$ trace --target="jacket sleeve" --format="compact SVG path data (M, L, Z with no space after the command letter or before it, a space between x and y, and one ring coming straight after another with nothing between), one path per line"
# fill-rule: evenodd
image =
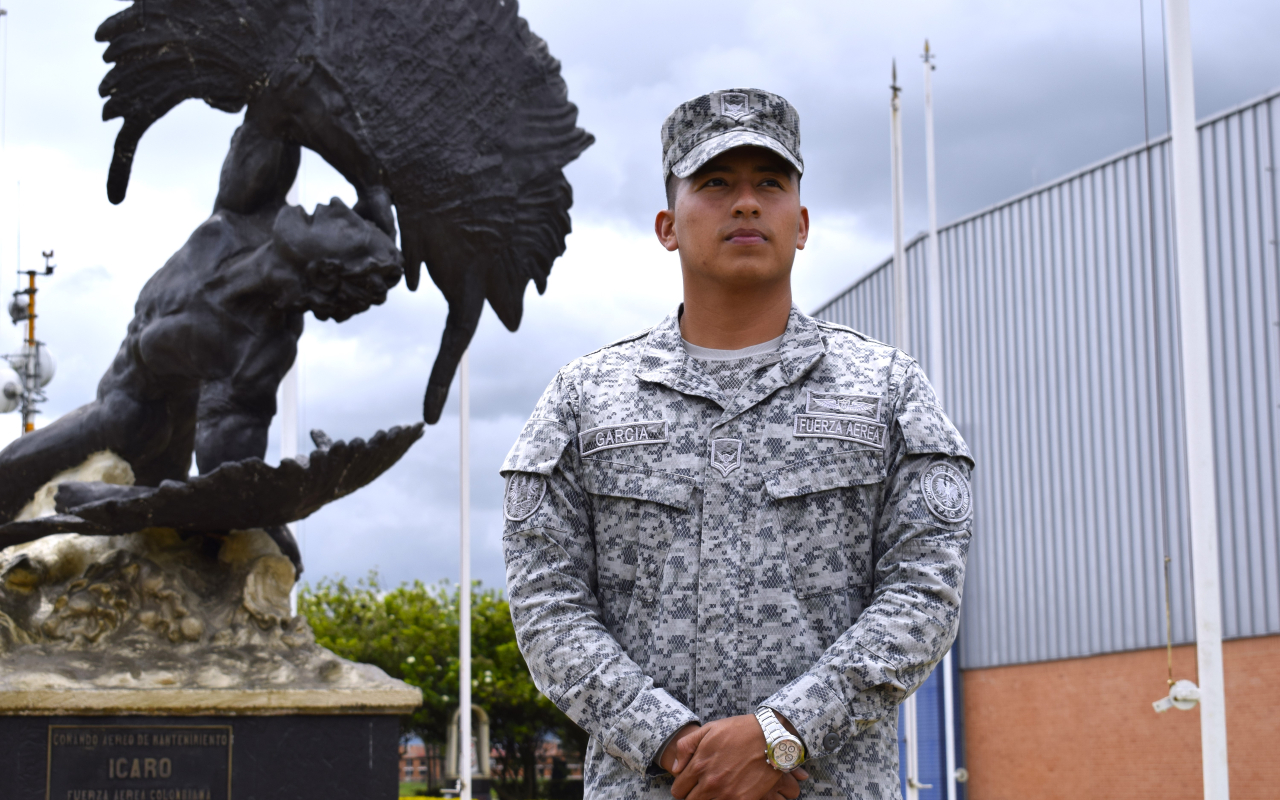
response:
M915 362L900 356L897 366L903 376L893 406L895 418L887 448L887 469L874 532L875 575L871 602L854 624L832 644L812 668L760 703L786 716L803 739L809 758L830 754L875 721L885 717L922 684L953 643L956 634L971 527L972 498L969 481L974 464L966 444L939 405L931 386Z
M517 639L538 688L584 730L598 739L608 753L639 773L655 774L654 759L668 739L685 724L699 721L695 714L660 687L628 656L604 624L596 593L596 560L590 503L578 477L581 464L577 446L576 397L571 383L562 373L548 388L500 470L505 479L503 548L506 562L509 602Z

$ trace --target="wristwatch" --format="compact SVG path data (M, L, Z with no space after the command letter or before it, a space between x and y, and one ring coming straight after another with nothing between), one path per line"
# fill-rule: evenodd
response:
M804 760L804 747L802 741L783 726L772 709L761 707L754 713L762 728L766 742L766 759L778 771L789 772L798 767Z

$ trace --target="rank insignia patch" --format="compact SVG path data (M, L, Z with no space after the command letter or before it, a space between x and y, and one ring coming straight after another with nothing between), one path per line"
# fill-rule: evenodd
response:
M711 446L711 465L720 472L722 476L726 476L736 469L741 465L741 459L742 441L737 439L714 439Z
M735 120L748 115L750 113L748 96L744 93L740 93L726 92L721 95L721 101L722 107L721 112L723 116L727 116Z
M507 482L504 499L504 515L509 520L518 522L529 518L537 510L545 496L547 485L546 478L540 474L517 472L510 475Z
M921 478L921 484L926 503L933 514L943 521L949 523L957 523L966 520L972 511L972 500L970 487L966 478L953 466L944 462L938 462L928 467Z
M651 444L662 444L668 442L668 423L664 420L657 420L602 426L590 429L579 434L580 448L582 455L586 456L598 451L622 447Z
M878 418L880 401L878 397L859 395L849 395L809 392L806 403L805 412L810 414L829 415L833 414L862 416L873 419Z

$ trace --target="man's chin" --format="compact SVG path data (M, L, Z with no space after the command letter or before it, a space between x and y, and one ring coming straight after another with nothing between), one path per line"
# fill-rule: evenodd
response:
M711 276L717 283L738 289L746 289L786 282L789 278L791 269L771 261L766 262L760 259L744 259L723 266L712 271Z

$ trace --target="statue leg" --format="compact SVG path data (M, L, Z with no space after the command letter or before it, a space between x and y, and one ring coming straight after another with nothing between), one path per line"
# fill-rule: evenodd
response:
M267 527L266 532L278 546L282 554L290 560L295 569L295 581L300 578L303 568L299 546L289 527L285 525Z
M60 472L81 464L92 454L112 448L102 405L94 401L60 418L48 426L22 436L0 451L0 523L11 521L32 498L38 489Z
M208 382L202 387L195 429L195 452L200 474L205 474L226 463L265 456L269 424L275 412L275 392L240 393L232 381ZM295 567L295 577L301 576L303 567L299 547L287 525L269 527L265 530ZM273 387L280 381L276 377L268 383Z
M184 481L190 472L194 447L198 390L193 386L188 390L173 394L165 403L166 434L162 440L154 442L145 456L128 459L133 467L137 485L157 486L164 480Z
M195 428L195 455L200 474L206 474L224 463L265 457L269 424L276 411L274 390L276 381L271 387L271 392L245 396L238 391L232 381L206 382L201 389Z
M112 365L99 384L98 399L58 419L45 427L21 437L0 452L0 523L9 521L28 503L36 491L58 473L82 464L92 454L109 449L131 465L137 485L154 486L166 479L183 480L189 472L192 451L198 386L194 381L169 380L161 389L137 363L126 340Z

